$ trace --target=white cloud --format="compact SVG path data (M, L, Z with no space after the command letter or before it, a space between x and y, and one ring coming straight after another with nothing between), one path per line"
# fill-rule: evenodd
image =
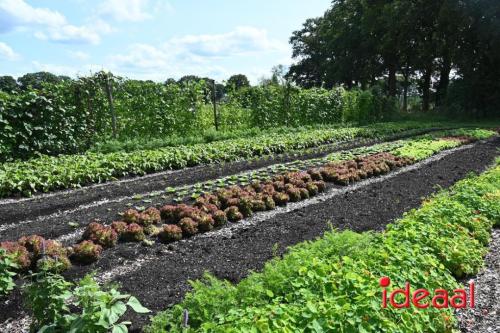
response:
M22 0L0 0L0 32L10 31L18 26L29 25L35 25L55 27L66 24L66 20L64 16L58 12L43 8L34 8Z
M151 18L153 16L146 12L149 2L148 0L106 0L99 6L97 10L98 14L104 17L109 17L115 20L120 21L126 21L137 22L146 20Z
M90 57L91 56L87 53L82 51L69 51L69 55L73 58L81 61L88 60Z
M42 63L38 61L31 61L31 71L37 72L38 71L45 71L53 73L57 75L66 75L72 77L91 75L93 73L106 69L101 65L90 64L86 64L82 66L72 66L62 65L47 63Z
M114 73L125 73L135 78L143 78L164 80L168 77L178 77L188 74L213 77L219 80L225 79L233 73L228 68L228 63L237 57L242 61L252 60L256 57L266 57L270 55L278 56L278 60L284 58L290 53L288 45L270 38L265 30L252 27L237 27L232 31L220 34L189 35L173 38L161 45L156 46L147 44L133 44L128 48L128 52L109 56L107 64ZM264 73L269 74L271 68L252 68L247 73L252 82L256 82Z
M173 47L185 50L186 52L203 57L224 57L238 55L246 55L256 53L271 51L280 51L287 47L280 42L269 38L266 30L253 27L238 27L231 32L220 34L189 35L182 37L173 39L169 42Z
M13 30L17 28L32 29L36 38L62 43L85 43L96 44L100 42L100 33L107 33L112 29L104 22L93 22L87 25L77 26L68 23L66 17L60 13L46 8L35 8L26 3L24 0L0 0L0 32L5 32Z
M34 36L42 40L49 40L55 42L73 44L87 44L85 43L94 44L98 44L100 41L100 35L92 29L85 26L81 26L65 25L58 28L51 28L44 32L37 31Z
M10 46L2 42L0 42L0 58L3 58L9 60L15 60L19 58L19 55L16 53L14 51Z

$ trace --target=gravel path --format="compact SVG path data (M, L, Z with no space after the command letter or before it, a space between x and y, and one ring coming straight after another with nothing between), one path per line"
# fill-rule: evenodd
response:
M500 332L500 229L495 229L492 234L492 240L490 244L490 250L485 259L485 268L473 279L475 283L475 292L476 308L461 309L456 311L461 332L468 333L495 333Z

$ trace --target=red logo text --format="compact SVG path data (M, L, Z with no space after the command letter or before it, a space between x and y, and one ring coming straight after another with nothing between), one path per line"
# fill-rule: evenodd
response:
M409 308L411 303L415 307L422 309L428 308L430 306L437 308L446 308L450 307L455 308L474 308L475 304L474 294L475 286L473 281L469 282L469 293L464 289L454 289L451 293L443 289L436 289L432 291L420 288L421 289L412 290L410 283L406 281L404 288L397 288L390 291L387 290L391 283L390 277L382 277L380 280L380 286L383 288L382 293L382 308L387 308L388 304L395 308ZM398 301L396 301L396 297L398 297Z

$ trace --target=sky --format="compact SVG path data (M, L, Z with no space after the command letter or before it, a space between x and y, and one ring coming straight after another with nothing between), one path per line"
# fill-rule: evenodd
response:
M59 75L82 76L101 70L109 70L116 74L133 79L149 79L162 82L171 77L177 79L184 75L206 76L222 81L234 74L244 73L255 84L262 76L268 76L272 67L278 64L289 65L293 62L289 40L293 31L300 29L307 18L320 16L330 6L331 0L158 0L53 0L49 1L27 0L0 0L0 75L10 75L17 77L29 72L48 71Z

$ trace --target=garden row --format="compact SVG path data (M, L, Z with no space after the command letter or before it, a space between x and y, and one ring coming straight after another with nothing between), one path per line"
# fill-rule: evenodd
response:
M438 151L450 148L488 136L494 135L494 132L475 130L464 131L470 136L431 138L426 137L405 141L388 152L372 150L371 154L360 155L352 159L336 159L319 166L302 171L282 173L262 182L257 181L245 186L231 186L200 196L191 204L179 203L147 208L141 211L134 209L128 209L121 214L121 220L105 225L95 221L89 224L84 232L82 241L71 247L65 247L59 242L45 239L37 235L23 237L16 241L7 241L0 243L0 247L9 253L19 270L40 269L61 271L70 267L71 261L82 264L87 264L98 260L104 249L114 247L118 241L151 243L156 239L164 243L172 242L204 232L223 225L229 221L236 222L259 211L271 210L277 206L282 206L290 202L304 200L325 190L325 182L344 185L366 178L384 174L391 170L425 158Z
M252 274L235 285L208 275L203 279L192 283L193 289L182 302L154 317L150 326L144 330L149 333L170 332L385 332L453 332L456 324L452 309L442 296L435 307L416 309L412 304L408 308L382 307L382 282L389 291L404 287L408 281L413 291L419 288L429 290L432 294L420 299L420 303L429 303L436 288L451 292L460 286L456 279L477 273L482 266L493 225L500 226L500 159L496 166L479 176L471 176L457 183L451 188L425 200L420 208L406 213L403 218L389 225L383 233L328 232L318 240L302 243L291 248L283 258L277 258L266 264L262 272ZM466 300L458 298L453 301L459 306L466 306ZM402 298L396 298L397 302L402 303Z
M41 156L27 161L10 162L0 165L0 197L17 196L29 196L36 192L46 192L61 189L73 188L94 183L99 183L127 176L142 175L167 170L178 169L203 164L241 160L267 155L289 152L318 146L329 143L364 138L374 138L387 137L400 132L429 128L431 124L411 123L390 123L376 126L344 128L321 128L305 131L264 134L257 137L229 140L209 143L130 152L120 152L104 154L100 153L88 153L81 155L67 155L56 157Z
M295 127L307 125L339 123L343 121L363 121L367 123L378 121L387 121L395 110L395 101L385 96L381 90L363 91L348 91L342 88L328 90L320 88L306 89L290 86L261 86L227 91L223 99L221 90L218 95L218 115L215 119L206 83L193 81L180 84L166 84L122 79L100 72L93 76L64 81L57 84L46 84L35 89L27 87L20 91L0 92L0 161L10 160L14 158L29 158L39 153L51 155L81 153L96 143L105 141L111 137L121 140L142 138L163 137L165 133L179 137L197 135L202 130L213 130L215 122L218 128L225 131L254 128L273 128L283 126ZM108 91L114 96L109 98Z
M489 138L493 133L492 131L480 129L458 129L454 130L437 131L430 134L416 136L409 139L404 139L339 151L327 155L323 157L276 164L263 168L237 174L231 175L216 179L175 188L170 186L163 191L153 192L146 197L140 196L134 196L133 199L138 200L143 200L144 204L150 202L152 197L159 196L166 200L171 194L174 202L180 202L191 199L194 200L205 192L214 191L233 185L245 186L257 181L262 182L271 179L275 176L289 172L294 172L319 167L328 163L355 159L358 157L383 152L390 152L400 156L405 156L417 158L419 160L427 157L442 149L455 147L461 142L454 140L436 140L447 136L456 137L472 137L477 140ZM129 203L130 206L134 206L134 203Z

